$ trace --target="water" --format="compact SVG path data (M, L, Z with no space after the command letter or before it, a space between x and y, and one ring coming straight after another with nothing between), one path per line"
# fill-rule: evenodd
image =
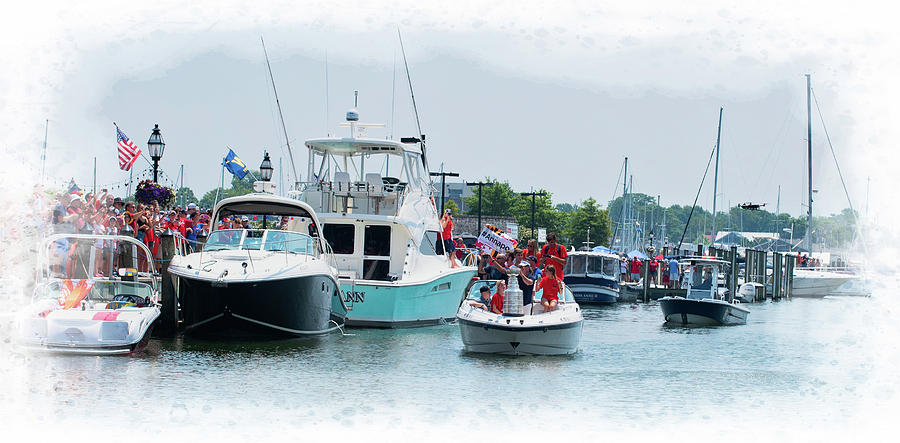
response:
M354 329L320 338L255 342L220 343L187 338L151 341L147 351L136 358L53 356L17 352L6 340L2 350L9 357L0 374L7 383L0 399L0 412L18 432L90 433L95 429L123 429L148 438L170 434L239 439L279 435L286 430L310 430L318 435L401 436L419 435L451 441L458 432L513 433L534 437L575 430L582 434L620 434L624 436L655 437L707 427L724 437L740 426L744 440L754 435L834 436L829 432L854 429L876 405L894 401L893 369L897 368L896 332L883 299L845 297L753 304L747 325L712 328L665 327L657 304L584 308L585 326L580 351L572 357L508 357L463 353L458 326L450 325L404 330Z

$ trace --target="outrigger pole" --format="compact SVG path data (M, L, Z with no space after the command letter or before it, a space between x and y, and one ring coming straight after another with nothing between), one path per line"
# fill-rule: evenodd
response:
M419 135L419 141L421 148L423 166L426 172L430 171L427 164L426 148L425 143L425 134L422 133L421 127L414 95L413 88L409 71L401 34L398 27L398 38L400 43L405 69L407 76L411 98L416 120L417 128ZM429 177L429 182L431 182L430 175Z
M295 180L294 188L296 191L299 187L299 177L297 174L293 158L292 151L287 133L282 111L278 97L272 72L264 42L262 35L260 38L263 48L268 70L272 84L277 106L284 134L294 176Z

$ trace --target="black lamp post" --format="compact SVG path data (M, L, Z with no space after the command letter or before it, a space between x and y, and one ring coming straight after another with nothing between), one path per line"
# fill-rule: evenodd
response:
M466 182L467 186L478 186L478 225L476 235L480 233L483 228L482 223L482 188L485 186L493 186L496 182Z
M545 196L548 194L543 191L535 192L521 192L520 195L524 197L530 196L532 200L531 209L531 238L537 238L535 227L535 200L536 196Z
M158 183L158 165L159 161L163 155L165 147L165 143L163 140L158 124L156 124L147 143L149 153L153 161L153 171L154 183Z
M268 151L264 151L264 158L260 166L260 174L261 180L267 182L271 180L273 173L273 169L270 158L267 152Z

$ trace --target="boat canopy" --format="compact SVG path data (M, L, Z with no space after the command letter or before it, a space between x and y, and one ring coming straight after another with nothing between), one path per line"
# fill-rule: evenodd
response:
M306 146L313 152L333 155L338 156L349 156L378 153L383 154L401 155L405 152L413 152L419 155L420 151L417 145L412 143L404 143L393 140L372 139L362 138L348 138L330 138L310 139L305 142Z

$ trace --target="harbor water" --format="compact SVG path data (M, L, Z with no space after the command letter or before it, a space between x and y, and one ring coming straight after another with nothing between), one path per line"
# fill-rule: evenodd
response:
M879 419L896 401L898 357L894 302L885 286L869 297L829 297L752 304L748 324L734 327L692 328L664 326L658 304L620 304L608 307L583 307L585 319L583 339L578 354L564 357L508 357L464 353L457 324L402 330L352 329L318 338L270 341L209 341L191 338L153 340L143 353L134 357L93 357L33 354L13 348L4 322L2 377L4 381L0 410L8 430L25 433L89 436L98 432L126 432L146 440L192 436L241 440L263 436L294 441L298 435L314 435L329 442L356 436L375 440L423 435L435 440L459 440L461 431L486 436L507 433L533 438L563 432L581 435L618 435L640 439L692 432L747 441L758 436L829 439L844 433L880 435L889 424Z

